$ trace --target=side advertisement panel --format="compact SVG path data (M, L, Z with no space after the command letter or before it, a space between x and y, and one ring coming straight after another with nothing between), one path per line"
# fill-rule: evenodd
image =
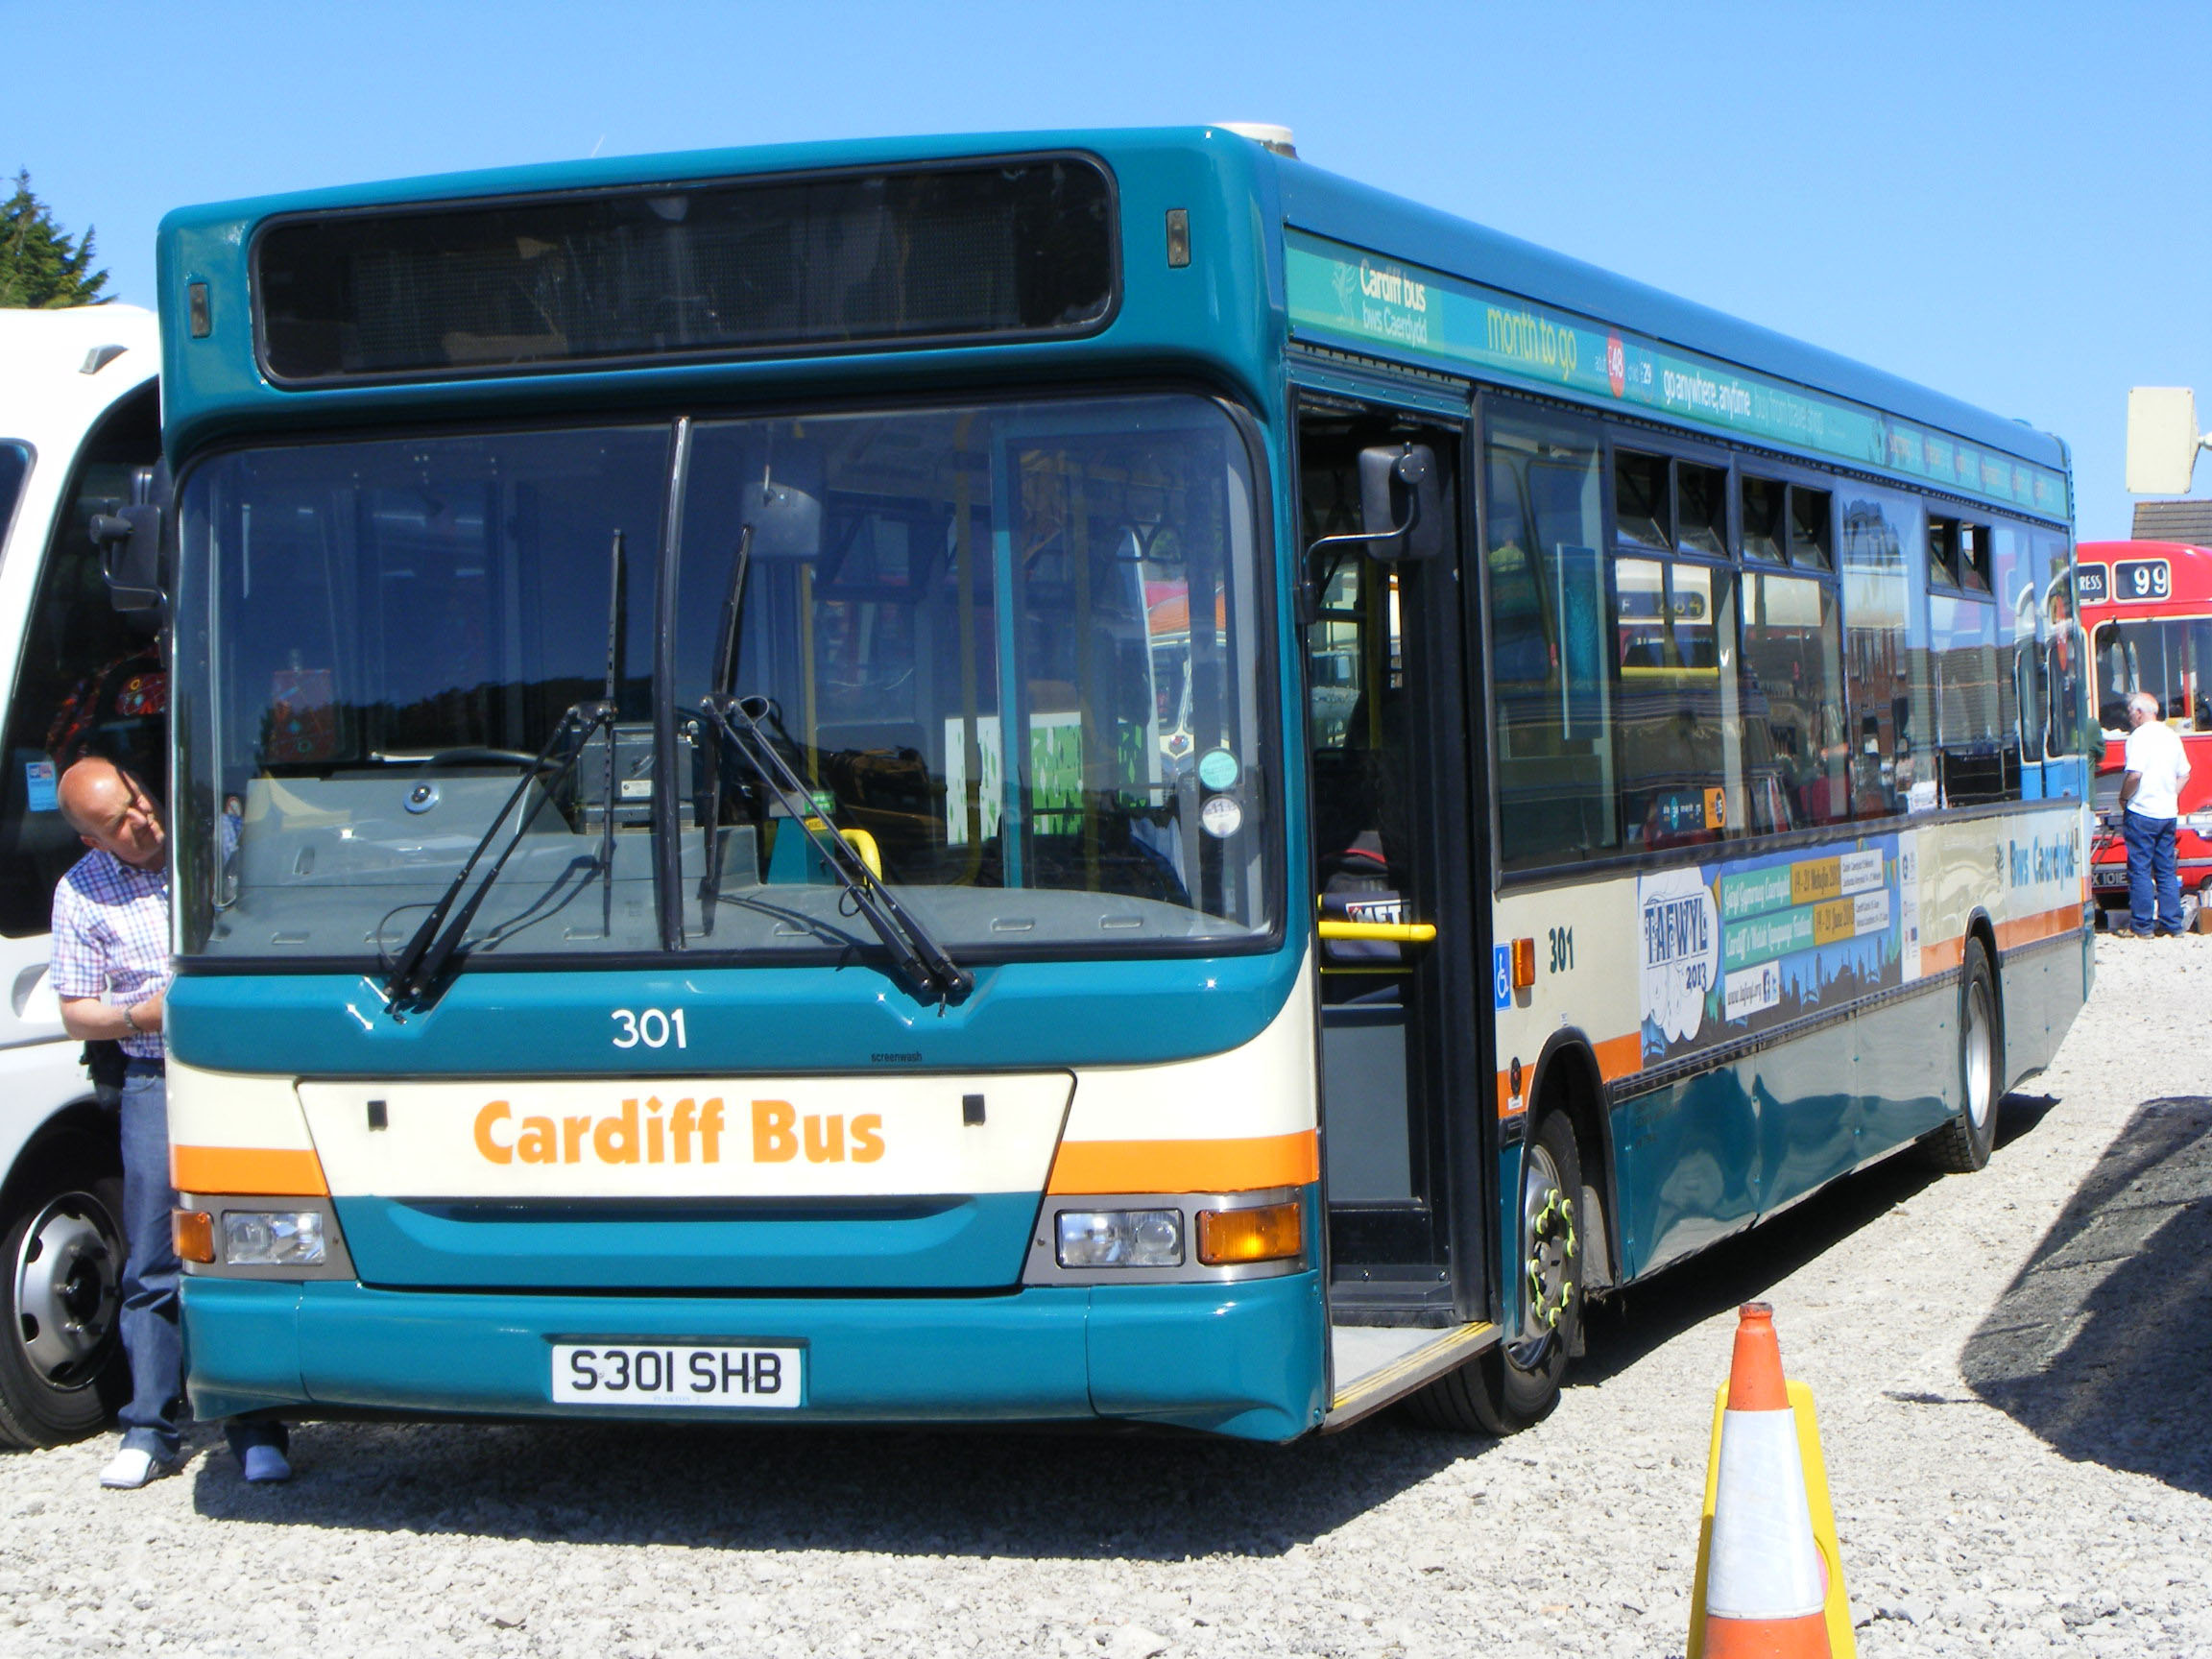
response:
M1909 832L1864 838L1848 851L1822 849L1771 854L1653 873L1638 879L1642 1063L1650 1068L1910 982L1920 975L1915 835Z

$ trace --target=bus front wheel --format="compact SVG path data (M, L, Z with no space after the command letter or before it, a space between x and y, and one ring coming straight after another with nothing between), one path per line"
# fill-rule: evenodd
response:
M1532 1426L1556 1407L1568 1359L1575 1348L1583 1313L1583 1238L1578 1195L1583 1190L1577 1146L1567 1115L1552 1111L1532 1126L1523 1149L1512 1284L1507 1292L1507 1329L1501 1341L1412 1396L1407 1405L1415 1419L1432 1428L1502 1436Z
M13 1183L0 1234L0 1443L36 1450L82 1438L101 1429L124 1383L118 1326L125 1250L121 1179L98 1166L92 1146L62 1145Z
M1956 1117L1925 1143L1929 1162L1941 1170L1958 1173L1977 1172L1987 1164L1993 1147L2002 1084L2002 1040L1995 980L1985 948L1980 939L1968 938L1962 963L1959 1067L1961 1104Z

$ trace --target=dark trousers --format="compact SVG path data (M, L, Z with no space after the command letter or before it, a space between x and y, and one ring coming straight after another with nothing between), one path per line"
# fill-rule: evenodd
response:
M171 1217L176 1196L170 1183L165 1072L161 1062L131 1058L122 1086L120 1123L127 1255L122 1286L121 1331L132 1377L132 1398L121 1413L125 1445L171 1462L180 1454L180 1426L189 1417L183 1395L183 1350L180 1315L180 1263L174 1252ZM282 1425L227 1424L227 1437L236 1453L254 1443L286 1444Z
M2131 927L2137 934L2181 932L2182 919L2176 858L2176 819L2147 817L2129 808L2125 813L2124 833L2128 854Z

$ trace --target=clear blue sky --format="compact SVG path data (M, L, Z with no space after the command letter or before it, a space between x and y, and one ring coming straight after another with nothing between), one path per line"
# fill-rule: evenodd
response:
M1292 126L1305 158L1795 335L2058 433L2074 445L2083 539L2126 535L2130 516L2122 471L2125 392L2131 383L2195 384L2212 424L2212 224L2201 191L2212 6L2120 0L1813 4L1474 4L1456 0L940 3L560 3L71 5L0 0L11 74L0 114L0 167L23 166L68 228L94 223L115 298L151 304L154 228L170 205L327 183L583 156L882 133L1258 119Z

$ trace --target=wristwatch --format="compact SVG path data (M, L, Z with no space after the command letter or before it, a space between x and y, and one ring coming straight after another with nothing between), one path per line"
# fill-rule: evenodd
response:
M122 1009L123 1018L127 1027L133 1034L141 1035L145 1034L136 1023L134 1017L134 1008L131 1005L124 1005Z

